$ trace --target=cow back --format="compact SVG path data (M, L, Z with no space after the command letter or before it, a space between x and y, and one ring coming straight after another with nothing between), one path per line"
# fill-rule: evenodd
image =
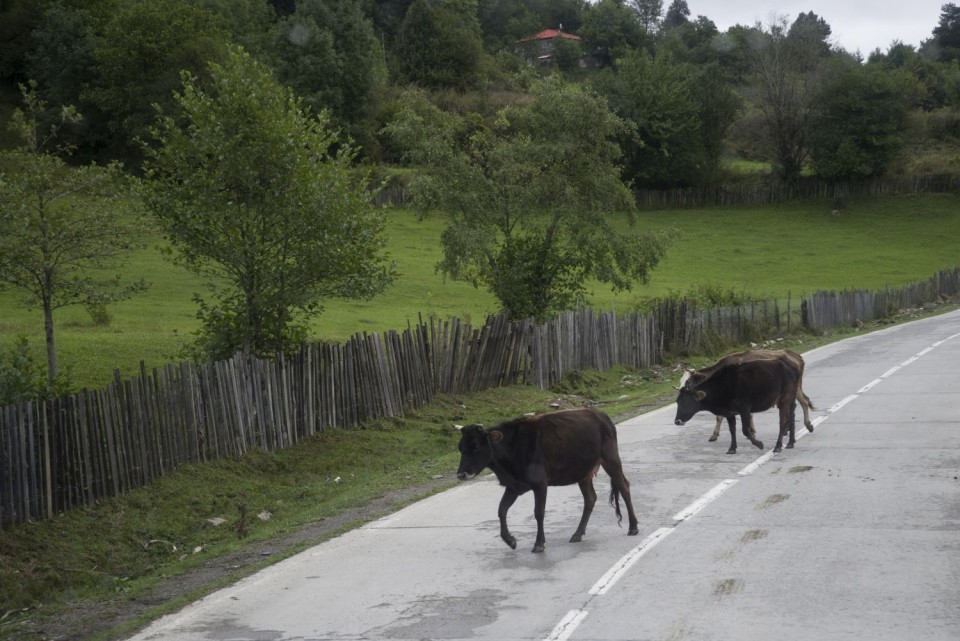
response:
M494 446L494 462L491 466L503 485L512 480L520 485L519 489L544 482L548 485L568 485L584 479L598 467L604 448L616 443L616 428L607 415L596 410L583 408L514 419L492 429L503 432L503 439Z

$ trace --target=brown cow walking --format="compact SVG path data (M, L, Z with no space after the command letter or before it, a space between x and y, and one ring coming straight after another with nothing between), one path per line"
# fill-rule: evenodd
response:
M623 473L618 450L616 428L606 413L591 409L574 409L510 420L490 429L478 424L462 427L459 445L461 460L457 475L460 480L469 479L489 466L505 489L498 508L501 538L512 548L516 549L516 540L507 527L507 512L518 496L532 490L535 498L534 514L537 522L537 537L532 552L543 552L545 544L543 524L548 486L579 484L584 500L584 508L580 522L570 541L580 542L597 499L592 480L601 466L611 477L610 503L614 507L619 522L623 521L618 497L624 498L629 518L628 535L638 534L638 525L630 495L629 483Z
M749 361L724 365L707 378L697 381L690 379L678 391L675 424L682 425L700 411L705 410L719 416L726 417L730 426L731 442L729 454L737 451L735 424L737 414L741 418L744 435L758 448L763 449L763 443L756 439L752 426L752 413L765 411L775 406L779 410L780 428L774 452L781 452L783 436L789 434L788 448L793 448L795 441L795 427L794 412L800 373L796 366L786 361L773 359Z
M805 393L802 386L805 362L801 355L791 350L773 350L752 349L728 354L709 366L699 369L686 369L680 383L681 388L689 382L695 385L700 383L724 366L756 360L782 360L794 366L799 372L799 377L797 389L797 401L803 410L804 424L808 431L812 432L814 427L810 419L810 410L816 409L809 397ZM712 442L717 440L724 417L717 415L714 431L708 440ZM751 414L750 425L742 425L745 435L749 434L756 435Z

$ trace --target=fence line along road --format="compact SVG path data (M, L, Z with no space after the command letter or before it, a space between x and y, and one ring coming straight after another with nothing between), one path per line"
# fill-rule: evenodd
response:
M513 384L530 384L546 389L571 372L623 365L638 369L661 363L667 352L697 353L719 345L763 340L800 324L816 329L885 317L892 311L928 304L960 291L960 267L903 288L869 292L818 292L784 308L777 302L756 302L740 307L701 307L689 301L662 301L649 314L601 312L586 309L562 313L548 322L511 321L503 315L490 316L479 329L456 318L422 320L403 331L357 335L343 344L307 344L296 356L271 359L236 357L229 360L202 364L183 362L148 371L141 363L141 375L123 381L117 371L111 385L40 402L23 402L0 408L0 528L44 518L138 488L184 464L240 456L252 449L278 450L326 429L357 426L368 420L402 414L427 403L436 395L478 391Z

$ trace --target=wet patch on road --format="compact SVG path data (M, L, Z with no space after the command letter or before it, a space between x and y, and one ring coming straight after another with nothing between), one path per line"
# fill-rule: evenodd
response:
M758 505L756 509L761 510L767 509L784 501L791 497L789 494L775 494L768 497L768 498Z
M795 466L789 469L787 473L800 473L807 472L813 469L813 466L804 465L800 466Z
M722 598L742 591L744 583L741 579L728 578L715 583L713 589L713 596L717 598Z

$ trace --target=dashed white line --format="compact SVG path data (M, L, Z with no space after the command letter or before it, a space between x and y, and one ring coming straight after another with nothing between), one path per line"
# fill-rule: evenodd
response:
M683 521L688 519L693 516L717 498L738 481L737 479L727 479L722 481L712 488L699 498L678 513L672 518L676 521Z
M606 594L635 563L681 524L702 510L738 482L738 479L725 479L719 483L673 517L675 524L671 527L662 527L655 531L613 565L590 589L588 593L591 597ZM861 388L858 392L843 399L828 409L825 415L815 418L811 423L816 427L834 413L904 367L910 364L940 345L956 337L960 337L959 333L936 342L900 364L890 369L882 375ZM587 616L589 612L583 608L569 611L543 641L567 641ZM739 477L750 475L771 458L775 452L769 451L762 455L738 472ZM797 440L805 436L808 432L802 431L796 436Z
M570 610L545 639L544 641L567 641L589 612L585 610Z
M665 537L675 529L664 527L658 529L646 538L637 546L625 555L599 579L589 591L589 595L601 595L606 593L628 570L635 563Z

